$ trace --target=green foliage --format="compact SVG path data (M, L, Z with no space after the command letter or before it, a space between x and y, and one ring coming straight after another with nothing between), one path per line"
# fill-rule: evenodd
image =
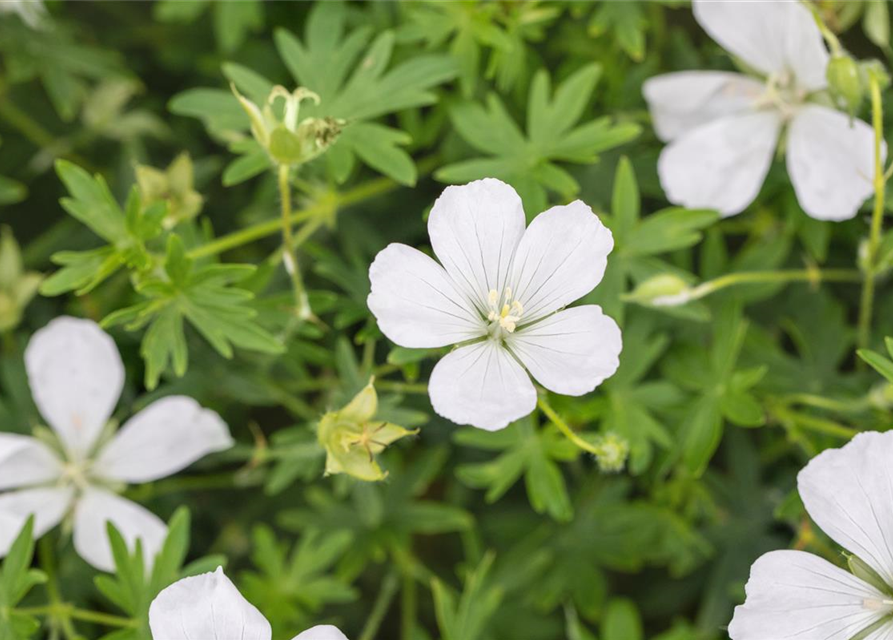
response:
M639 126L632 123L615 124L610 117L601 117L579 125L602 71L600 65L594 63L583 67L562 82L552 95L549 73L539 70L532 79L528 100L526 133L522 132L496 93L488 95L486 106L473 102L463 102L450 110L451 121L467 144L490 157L466 160L448 165L435 172L437 179L451 183L463 183L484 177L496 177L507 181L518 190L527 206L528 215L533 215L545 209L549 191L565 199L575 196L580 189L578 181L555 162L591 163L596 161L597 154L634 139L640 132Z
M140 350L146 362L146 386L151 389L157 385L160 375L171 366L176 376L183 376L188 366L188 351L184 325L187 320L224 358L233 358L233 346L272 354L281 353L284 348L276 338L253 321L258 313L247 304L254 296L250 291L232 285L247 279L256 269L251 265L198 264L189 258L179 237L173 234L169 239L162 273L145 277L135 288L147 300L121 309L104 318L105 326L123 325L131 331L147 327Z
M868 240L871 201L849 222L815 221L800 208L780 151L755 202L735 218L670 204L659 180L659 142L641 86L662 73L697 70L740 71L695 20L688 2L429 1L264 3L162 0L154 3L0 3L0 415L4 433L48 435L30 388L23 355L33 334L60 314L94 319L111 331L126 369L121 408L173 395L187 395L222 416L236 444L169 477L135 486L106 485L170 522L168 539L153 564L110 526L115 572L100 574L79 558L71 533L77 505L34 546L34 525L1 510L8 485L0 489L0 545L12 545L0 568L0 640L150 640L147 613L154 596L177 579L223 566L246 598L271 622L277 640L318 624L335 624L354 640L722 640L755 558L772 549L797 548L816 553L872 583L880 579L855 557L847 557L811 522L796 491L796 474L810 458L867 430L886 431L893 422L893 337L881 342L893 320L893 234L884 218L875 251ZM408 349L388 341L368 307L370 266L380 250L397 241L431 254L425 215L446 185L485 177L500 178L517 188L529 217L579 197L611 231L614 243L603 280L577 304L596 304L619 325L624 343L618 370L590 393L569 397L536 388L540 404L530 415L495 433L454 425L434 412L426 384L449 347ZM809 97L870 122L866 80L890 61L890 14L886 2L827 0L814 5L843 48L828 71L830 88ZM625 467L605 465L604 443L613 443ZM877 272L870 314L865 311L865 284ZM101 442L113 435L123 410L110 418ZM880 84L885 113L893 102L893 88Z
M486 581L495 556L487 554L476 568L469 572L464 582L464 588L458 597L443 583L435 578L432 584L432 588L438 625L444 640L478 640L482 637L488 621L500 604L503 594L499 588L488 585Z
M103 640L152 640L148 625L148 610L153 599L166 587L182 578L212 571L226 562L221 556L208 556L184 565L189 550L191 517L188 509L182 507L175 512L168 525L168 536L153 562L147 563L143 553L142 544L138 541L133 552L129 550L124 538L110 522L106 525L116 569L115 576L100 575L95 578L96 588L106 599L136 622L132 628L118 630L103 636Z
M13 541L8 553L0 568L0 636L13 640L26 640L33 637L40 627L38 619L34 616L13 610L35 586L46 581L45 573L31 568L34 551L34 517L31 516ZM9 526L9 521L3 521L4 527Z
M553 428L538 429L531 419L527 418L517 422L506 429L495 432L487 432L476 429L464 429L457 432L453 440L464 446L503 452L490 462L461 465L456 471L458 478L471 487L487 489L486 500L491 503L500 500L523 474L531 507L538 513L547 513L557 520L566 521L572 519L573 513L565 482L557 462L574 460L580 451Z
M326 605L350 602L358 598L358 592L345 580L335 575L330 575L332 568L343 556L353 542L352 534L346 530L325 535L313 530L306 532L290 552L285 545L277 540L276 535L268 526L257 526L253 533L254 550L251 558L258 571L244 573L243 580L246 597L263 610L273 626L275 636L285 636L291 630L313 625L314 616Z

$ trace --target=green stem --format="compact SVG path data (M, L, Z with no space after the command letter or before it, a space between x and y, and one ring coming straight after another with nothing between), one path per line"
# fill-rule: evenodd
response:
M765 271L750 271L727 274L700 284L689 289L679 297L677 304L683 304L706 297L721 290L734 286L745 284L768 284L775 283L808 282L816 285L821 282L859 282L863 280L863 274L855 269L828 269L822 270L816 269ZM636 300L635 296L627 294L622 297L627 300Z
M51 607L58 607L63 604L57 581L55 565L55 556L52 546L52 542L49 536L43 536L38 543L39 560L41 568L47 576L46 588ZM72 623L71 616L60 610L50 616L52 621L57 624L65 638L72 640L79 637Z
M137 627L137 622L132 619L94 611L76 608L72 604L60 602L54 604L38 607L17 608L12 611L13 615L45 616L57 618L73 619L113 627Z
M537 401L538 407L561 432L572 442L582 449L596 456L601 456L604 452L598 447L588 442L579 436L558 414L545 399L544 394L539 394Z
M391 571L385 578L382 585L371 612L362 630L359 640L374 640L376 635L398 589L399 585L399 579L396 571Z
M297 254L293 236L291 202L291 186L289 180L289 165L280 164L278 168L278 184L281 203L281 217L280 221L284 248L283 259L286 270L292 282L295 298L296 314L299 320L306 320L312 317L312 313L297 259Z
M832 436L848 440L855 436L859 431L834 421L824 419L794 411L783 405L777 405L769 408L769 412L784 425L796 425L816 433Z
M408 571L404 571L402 579L401 604L401 640L413 640L416 623L417 610L416 581L412 573Z
M872 314L875 289L875 278L877 271L877 255L880 244L885 202L885 185L886 181L883 164L883 123L882 100L878 78L874 74L870 74L870 88L874 137L874 183L875 197L865 261L866 276L863 286L860 308L857 343L859 348L867 348L870 342ZM865 366L859 359L858 366Z
M14 104L7 94L5 84L0 80L0 117L36 146L44 150L49 150L53 157L65 157L91 171L96 170L90 162L72 151L66 151L59 143L59 138L48 131L27 113Z
M399 393L403 393L424 394L428 393L428 385L424 383L408 383L384 380L376 380L375 385L378 389L392 391Z
M300 211L290 215L289 221L293 224L323 217L335 210L361 202L396 189L400 185L385 177L371 180L339 194L333 194L332 199L323 199ZM232 233L220 237L189 252L189 257L194 259L216 255L278 233L282 228L282 220L273 220L259 223ZM432 158L419 162L419 170L431 163Z

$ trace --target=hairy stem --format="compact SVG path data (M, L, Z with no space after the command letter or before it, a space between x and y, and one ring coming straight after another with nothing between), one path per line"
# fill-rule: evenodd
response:
M874 74L869 74L872 111L872 121L874 132L874 184L875 196L870 229L865 258L865 266L866 276L864 281L860 307L857 344L859 348L867 348L870 342L872 314L875 288L875 277L878 269L877 256L880 243L885 204L885 189L886 179L883 163L883 120L882 101L879 80ZM858 365L864 367L864 363L860 359Z
M580 448L594 455L599 456L604 454L601 448L586 441L577 434L551 406L545 398L544 394L540 394L537 400L537 404L540 409L557 428L572 442Z
M306 320L313 316L298 263L292 228L291 187L289 180L289 166L280 164L278 168L278 185L281 204L281 217L280 221L284 248L283 255L283 261L287 272L291 280L295 298L296 314L299 320Z

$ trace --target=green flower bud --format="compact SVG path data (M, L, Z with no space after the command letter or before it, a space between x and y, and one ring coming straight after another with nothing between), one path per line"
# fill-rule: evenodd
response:
M3 227L0 231L0 331L4 332L9 331L17 327L21 321L25 309L37 293L42 277L40 273L24 271L21 254L19 246L8 227Z
M322 418L318 426L318 440L327 451L326 474L344 473L365 481L380 481L386 477L388 473L382 471L375 457L379 454L390 444L408 435L415 435L418 430L411 430L383 421L374 420L377 409L378 402L372 379L364 389L354 397L352 401L340 410L326 413Z
M855 113L861 103L864 93L864 87L859 68L855 60L847 55L836 55L829 61L826 71L826 76L832 96L840 107L848 111L851 115Z
M184 221L191 219L198 215L203 205L203 198L193 187L194 176L192 161L187 153L181 153L164 171L145 165L137 165L135 171L137 182L144 207L158 201L164 201L168 207L163 223L165 228L169 229Z
M626 300L652 306L682 306L691 300L692 290L686 281L674 274L667 273L654 276L641 283L629 294L625 296Z

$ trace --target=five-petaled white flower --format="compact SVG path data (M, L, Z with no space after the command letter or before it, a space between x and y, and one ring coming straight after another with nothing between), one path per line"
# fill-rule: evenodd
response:
M271 626L261 613L244 598L219 567L216 572L183 579L163 590L151 604L149 614L150 629L154 640L270 640L272 636ZM313 627L297 636L292 640L347 640L343 633L335 627L327 625Z
M436 364L429 381L429 393L434 410L451 421L495 431L530 413L536 407L536 391L527 372L548 389L560 394L581 395L591 391L617 370L622 338L617 324L595 304L562 309L591 291L601 281L613 243L612 235L588 206L579 201L551 208L537 216L525 230L525 216L519 195L508 185L496 179L484 179L462 186L448 186L435 203L427 223L431 244L440 265L422 252L402 244L391 244L379 253L370 268L371 292L367 301L383 333L396 344L411 348L432 348L459 345Z
M650 108L657 136L669 143L662 152L657 165L660 179L669 201L692 208L714 208L727 217L741 212L755 199L768 172L782 131L786 127L786 165L800 204L809 216L822 220L851 219L872 191L873 161L873 131L867 124L816 102L827 88L826 71L830 58L812 14L799 2L746 2L693 0L694 17L714 40L765 78L760 80L738 73L711 71L680 72L654 77L642 89Z
M50 445L36 438L0 432L0 558L4 555L29 515L35 515L34 534L38 538L71 514L74 546L82 558L99 570L112 571L114 566L106 530L107 521L113 523L132 549L140 538L147 565L151 563L167 535L166 525L156 516L140 506L115 494L126 484L148 482L171 475L208 454L233 446L227 426L215 412L204 409L190 397L170 396L157 400L126 422L109 441L101 438L120 396L124 381L124 368L114 341L92 321L61 316L34 334L25 350L25 364L33 398L43 418L55 433L58 442Z
M893 444L893 432L882 433L872 432L858 435L843 448L825 451L810 462L798 475L799 492L809 515L824 532L861 561L865 578L872 570L877 577L866 580L814 555L799 551L776 551L765 554L754 563L746 589L747 597L744 604L736 608L729 630L731 640L850 640L857 637L863 640L886 640L893 637Z

